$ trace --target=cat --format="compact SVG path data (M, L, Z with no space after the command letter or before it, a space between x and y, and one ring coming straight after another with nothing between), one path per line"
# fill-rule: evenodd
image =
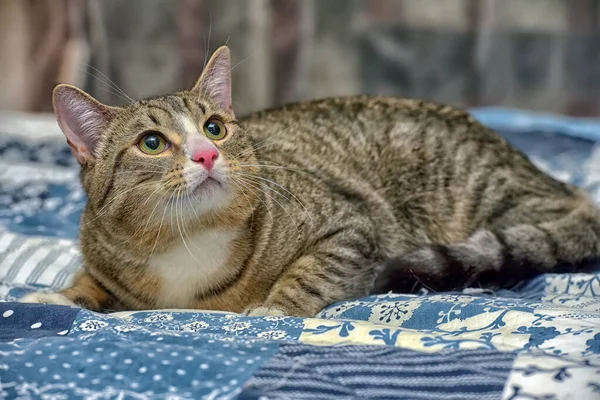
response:
M214 53L192 90L135 102L123 108L105 105L73 86L59 84L52 94L57 120L81 166L81 180L89 199L81 221L80 238L84 267L71 286L58 293L33 293L21 301L75 305L98 311L167 308L221 310L252 315L282 315L310 317L334 302L390 291L412 293L423 287L435 291L477 287L505 287L537 274L571 268L600 255L600 212L582 190L548 177L503 138L464 112L449 106L409 99L369 96L320 99L258 112L237 120L232 107L229 49L223 46Z

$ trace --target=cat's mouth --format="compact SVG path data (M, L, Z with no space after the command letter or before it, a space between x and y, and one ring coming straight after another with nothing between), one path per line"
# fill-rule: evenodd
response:
M208 176L203 180L195 185L190 192L195 195L205 195L210 193L215 190L223 188L222 184L216 177Z
M221 186L221 184L216 178L209 176L201 183L200 184L199 186L215 184L219 186Z

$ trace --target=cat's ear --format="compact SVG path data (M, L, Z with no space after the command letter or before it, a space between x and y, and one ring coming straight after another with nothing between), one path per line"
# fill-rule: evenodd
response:
M110 122L118 113L120 109L116 107L111 107L101 103L83 91L73 86L65 84L58 84L53 91L53 104L58 123L66 138L68 143L79 162L83 164L88 160L94 158L97 145L102 134Z
M192 92L203 98L209 98L224 110L233 113L232 109L231 88L231 67L230 52L227 46L220 46L213 54L203 71L200 77L194 86Z

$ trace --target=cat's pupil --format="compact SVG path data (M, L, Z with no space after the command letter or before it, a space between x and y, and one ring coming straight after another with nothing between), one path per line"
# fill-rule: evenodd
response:
M218 124L214 122L208 122L206 126L207 129L212 135L217 136L220 134L220 128Z
M146 147L152 150L156 150L159 148L160 144L160 139L156 136L148 136L147 138L146 136L145 143Z

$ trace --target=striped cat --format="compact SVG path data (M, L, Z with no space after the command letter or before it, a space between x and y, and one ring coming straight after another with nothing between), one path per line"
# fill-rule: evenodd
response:
M598 210L582 191L545 175L502 138L458 109L420 101L381 97L332 98L290 105L237 119L232 109L229 50L225 46L216 51L193 89L133 103L124 108L105 106L73 86L58 85L53 93L56 118L81 166L81 180L89 198L81 223L80 238L85 267L70 287L58 293L34 293L22 301L77 305L98 311L132 309L183 308L224 310L255 315L313 316L330 303L378 292L414 292L421 287L437 291L479 286L500 288L541 273L561 270L600 255L600 218Z

